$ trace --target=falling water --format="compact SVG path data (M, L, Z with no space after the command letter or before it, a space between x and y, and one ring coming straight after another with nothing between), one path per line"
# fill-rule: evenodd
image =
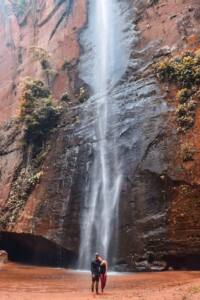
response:
M88 184L86 188L82 217L81 240L79 262L80 268L87 268L92 255L96 251L100 252L104 257L108 258L111 247L111 239L116 238L112 243L112 249L117 247L117 240L115 230L117 225L118 213L118 207L123 177L122 164L122 158L119 154L119 148L117 135L120 114L120 110L117 102L112 92L115 86L124 73L127 67L132 43L132 39L130 33L132 26L128 18L128 5L116 0L91 0L89 4L89 16L88 27L82 35L81 40L85 53L82 58L80 65L80 70L81 78L90 86L93 95L85 107L85 123L89 122L89 117L92 113L93 117L89 130L84 132L85 136L89 133L93 140L93 163L89 170L89 175Z

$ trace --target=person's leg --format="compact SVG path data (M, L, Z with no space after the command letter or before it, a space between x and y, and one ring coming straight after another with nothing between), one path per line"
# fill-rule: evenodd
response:
M102 274L102 285L101 286L102 294L106 286L106 282L107 278L106 274Z
M95 282L94 278L92 276L92 284L91 288L92 292L94 292L94 288Z
M107 277L105 273L103 276L103 290L106 286Z
M100 274L101 288L102 293L103 291L103 274Z
M96 278L96 294L98 294L99 280L99 278Z
M105 274L101 274L101 289L103 293L106 283L106 275Z

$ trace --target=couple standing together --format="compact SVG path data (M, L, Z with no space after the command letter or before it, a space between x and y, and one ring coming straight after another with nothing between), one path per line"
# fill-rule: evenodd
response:
M95 288L98 295L99 283L99 278L101 282L101 288L102 294L106 285L107 276L108 266L107 261L102 258L98 253L96 253L95 258L91 263L92 282L92 291L93 293Z

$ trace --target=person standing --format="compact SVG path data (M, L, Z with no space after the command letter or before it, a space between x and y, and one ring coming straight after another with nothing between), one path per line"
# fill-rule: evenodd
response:
M91 267L92 281L92 287L91 289L93 293L95 288L96 291L96 294L98 294L99 285L100 271L100 267L101 261L100 257L98 253L96 253L95 258L91 263Z
M100 275L101 285L101 289L102 293L103 293L106 286L107 277L108 265L107 261L102 259L101 258L100 269Z

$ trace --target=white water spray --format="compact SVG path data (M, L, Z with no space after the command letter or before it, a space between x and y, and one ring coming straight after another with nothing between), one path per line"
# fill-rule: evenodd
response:
M111 248L111 240L116 236L115 231L118 218L118 207L123 175L122 172L122 162L119 152L119 146L117 142L117 126L119 122L120 111L116 100L112 94L113 89L126 70L130 53L130 47L132 43L127 28L131 28L130 22L126 20L127 16L125 11L127 7L116 0L90 0L88 28L82 38L84 46L87 39L87 46L84 47L85 54L82 58L80 72L82 79L89 85L92 90L93 96L90 101L86 106L86 117L92 113L94 117L93 124L93 139L97 141L93 146L94 158L93 164L90 171L88 185L86 189L82 219L81 240L79 262L80 268L88 268L91 257L96 250L107 259ZM117 247L117 239L112 240L112 248Z

